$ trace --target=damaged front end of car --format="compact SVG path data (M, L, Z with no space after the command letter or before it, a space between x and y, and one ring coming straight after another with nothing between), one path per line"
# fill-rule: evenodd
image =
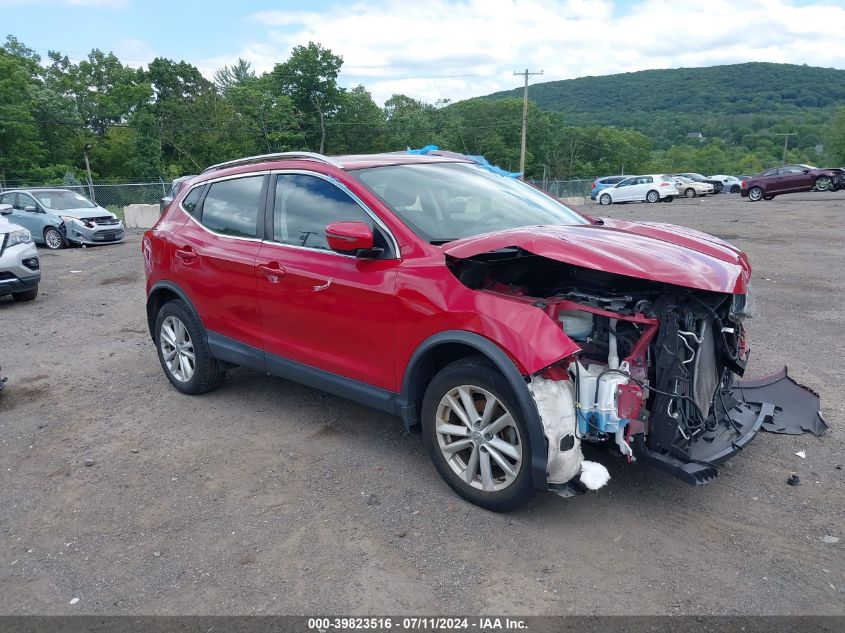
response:
M756 402L745 396L738 380L744 373L749 352L743 322L753 314L754 302L749 282L750 268L744 255L718 239L680 230L657 246L655 235L668 230L664 227L643 227L632 237L630 224L613 228L557 227L525 240L526 233L456 245L446 254L449 269L466 287L532 305L545 313L581 349L532 375L529 385L545 429L548 453L548 487L565 497L599 487L608 480L604 468L582 459L581 443L602 445L632 461L641 460L695 485L711 482L718 474L718 464L746 447L766 421L771 421L780 408L776 402ZM654 246L651 252L622 260L619 254L629 247ZM502 239L518 246L499 246ZM586 256L585 248L601 256ZM566 247L577 244L581 252Z

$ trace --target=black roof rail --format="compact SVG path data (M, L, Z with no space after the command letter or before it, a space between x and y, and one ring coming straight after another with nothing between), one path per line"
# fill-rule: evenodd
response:
M312 152L304 152L290 151L288 152L272 153L241 158L216 164L208 167L201 172L202 174L227 168L261 162L282 159L305 159L320 162L342 169L342 165L336 161L328 157L318 153Z

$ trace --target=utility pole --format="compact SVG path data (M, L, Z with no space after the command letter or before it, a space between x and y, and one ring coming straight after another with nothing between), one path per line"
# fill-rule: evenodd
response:
M789 136L794 136L798 133L779 133L775 136L784 136L784 147L782 161L784 163L786 163L787 152L788 148L788 140Z
M88 153L93 147L93 143L89 143L84 146L84 160L86 168L87 174L88 185L89 195L90 200L96 204L96 201L94 195L92 176L89 162Z
M530 72L526 68L523 73L514 71L513 75L520 75L524 76L524 86L523 109L522 124L521 147L519 172L524 176L525 168L526 144L528 109L528 81L530 76L542 75L544 71L536 72Z

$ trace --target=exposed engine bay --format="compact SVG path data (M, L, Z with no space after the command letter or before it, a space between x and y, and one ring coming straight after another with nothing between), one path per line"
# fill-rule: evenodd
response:
M750 402L736 393L736 376L743 376L748 355L743 324L754 312L753 295L709 292L594 270L544 258L515 247L449 261L450 269L463 284L476 290L504 295L544 310L582 350L561 360L534 377L530 386L547 429L550 487L565 486L581 461L580 443L605 445L631 461L641 458L694 484L706 483L718 475L716 464L742 448L775 413L778 405ZM541 381L554 381L567 386L556 388L558 407L572 407L574 436L561 435L559 422L551 432L544 419L550 417L550 391Z

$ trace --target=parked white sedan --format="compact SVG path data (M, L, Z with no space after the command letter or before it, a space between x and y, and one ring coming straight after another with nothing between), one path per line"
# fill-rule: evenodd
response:
M645 201L654 203L660 201L668 202L678 195L678 190L674 179L665 174L653 174L649 175L632 176L611 187L601 190L598 197L599 203L603 205L625 202Z

